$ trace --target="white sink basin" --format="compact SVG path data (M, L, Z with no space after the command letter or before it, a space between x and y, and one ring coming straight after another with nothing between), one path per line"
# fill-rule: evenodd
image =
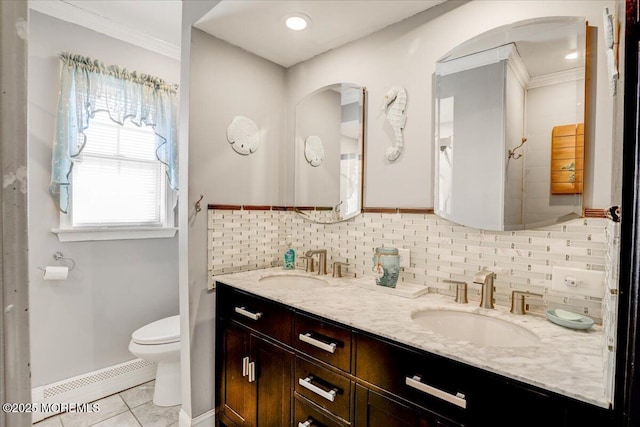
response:
M451 310L423 310L412 314L412 320L426 329L438 334L457 341L467 341L476 345L498 347L524 347L540 345L540 340L535 334L520 326L505 320L474 313Z
M291 274L272 274L260 278L258 282L262 285L268 285L269 287L281 289L304 289L325 287L330 286L328 282L322 279L311 276Z

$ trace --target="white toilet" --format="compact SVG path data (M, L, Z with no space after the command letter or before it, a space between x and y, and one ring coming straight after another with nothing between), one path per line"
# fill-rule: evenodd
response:
M180 325L179 314L153 322L136 330L133 334L129 346L129 351L134 355L142 359L157 363L157 368L153 403L158 406L172 406L181 404L180 355Z

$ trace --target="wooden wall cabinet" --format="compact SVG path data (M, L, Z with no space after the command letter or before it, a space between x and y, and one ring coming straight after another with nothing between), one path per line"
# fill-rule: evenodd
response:
M556 427L613 426L613 412L504 377L440 356L394 342L323 319L219 283L217 290L217 331L216 344L219 351L216 360L216 422L219 427L257 426L262 427L378 427Z
M556 126L552 130L551 153L551 194L583 194L584 140L584 123Z

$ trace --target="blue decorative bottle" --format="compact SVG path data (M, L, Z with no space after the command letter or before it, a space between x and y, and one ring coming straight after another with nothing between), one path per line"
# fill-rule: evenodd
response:
M397 248L377 247L373 257L373 270L376 276L376 283L377 285L395 288L397 283L400 269L399 257Z

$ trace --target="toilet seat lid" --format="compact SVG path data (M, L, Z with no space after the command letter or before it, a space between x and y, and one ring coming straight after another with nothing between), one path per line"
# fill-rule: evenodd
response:
M134 331L132 335L132 339L135 343L142 344L164 344L176 342L180 340L180 324L179 315L176 315L153 322Z

